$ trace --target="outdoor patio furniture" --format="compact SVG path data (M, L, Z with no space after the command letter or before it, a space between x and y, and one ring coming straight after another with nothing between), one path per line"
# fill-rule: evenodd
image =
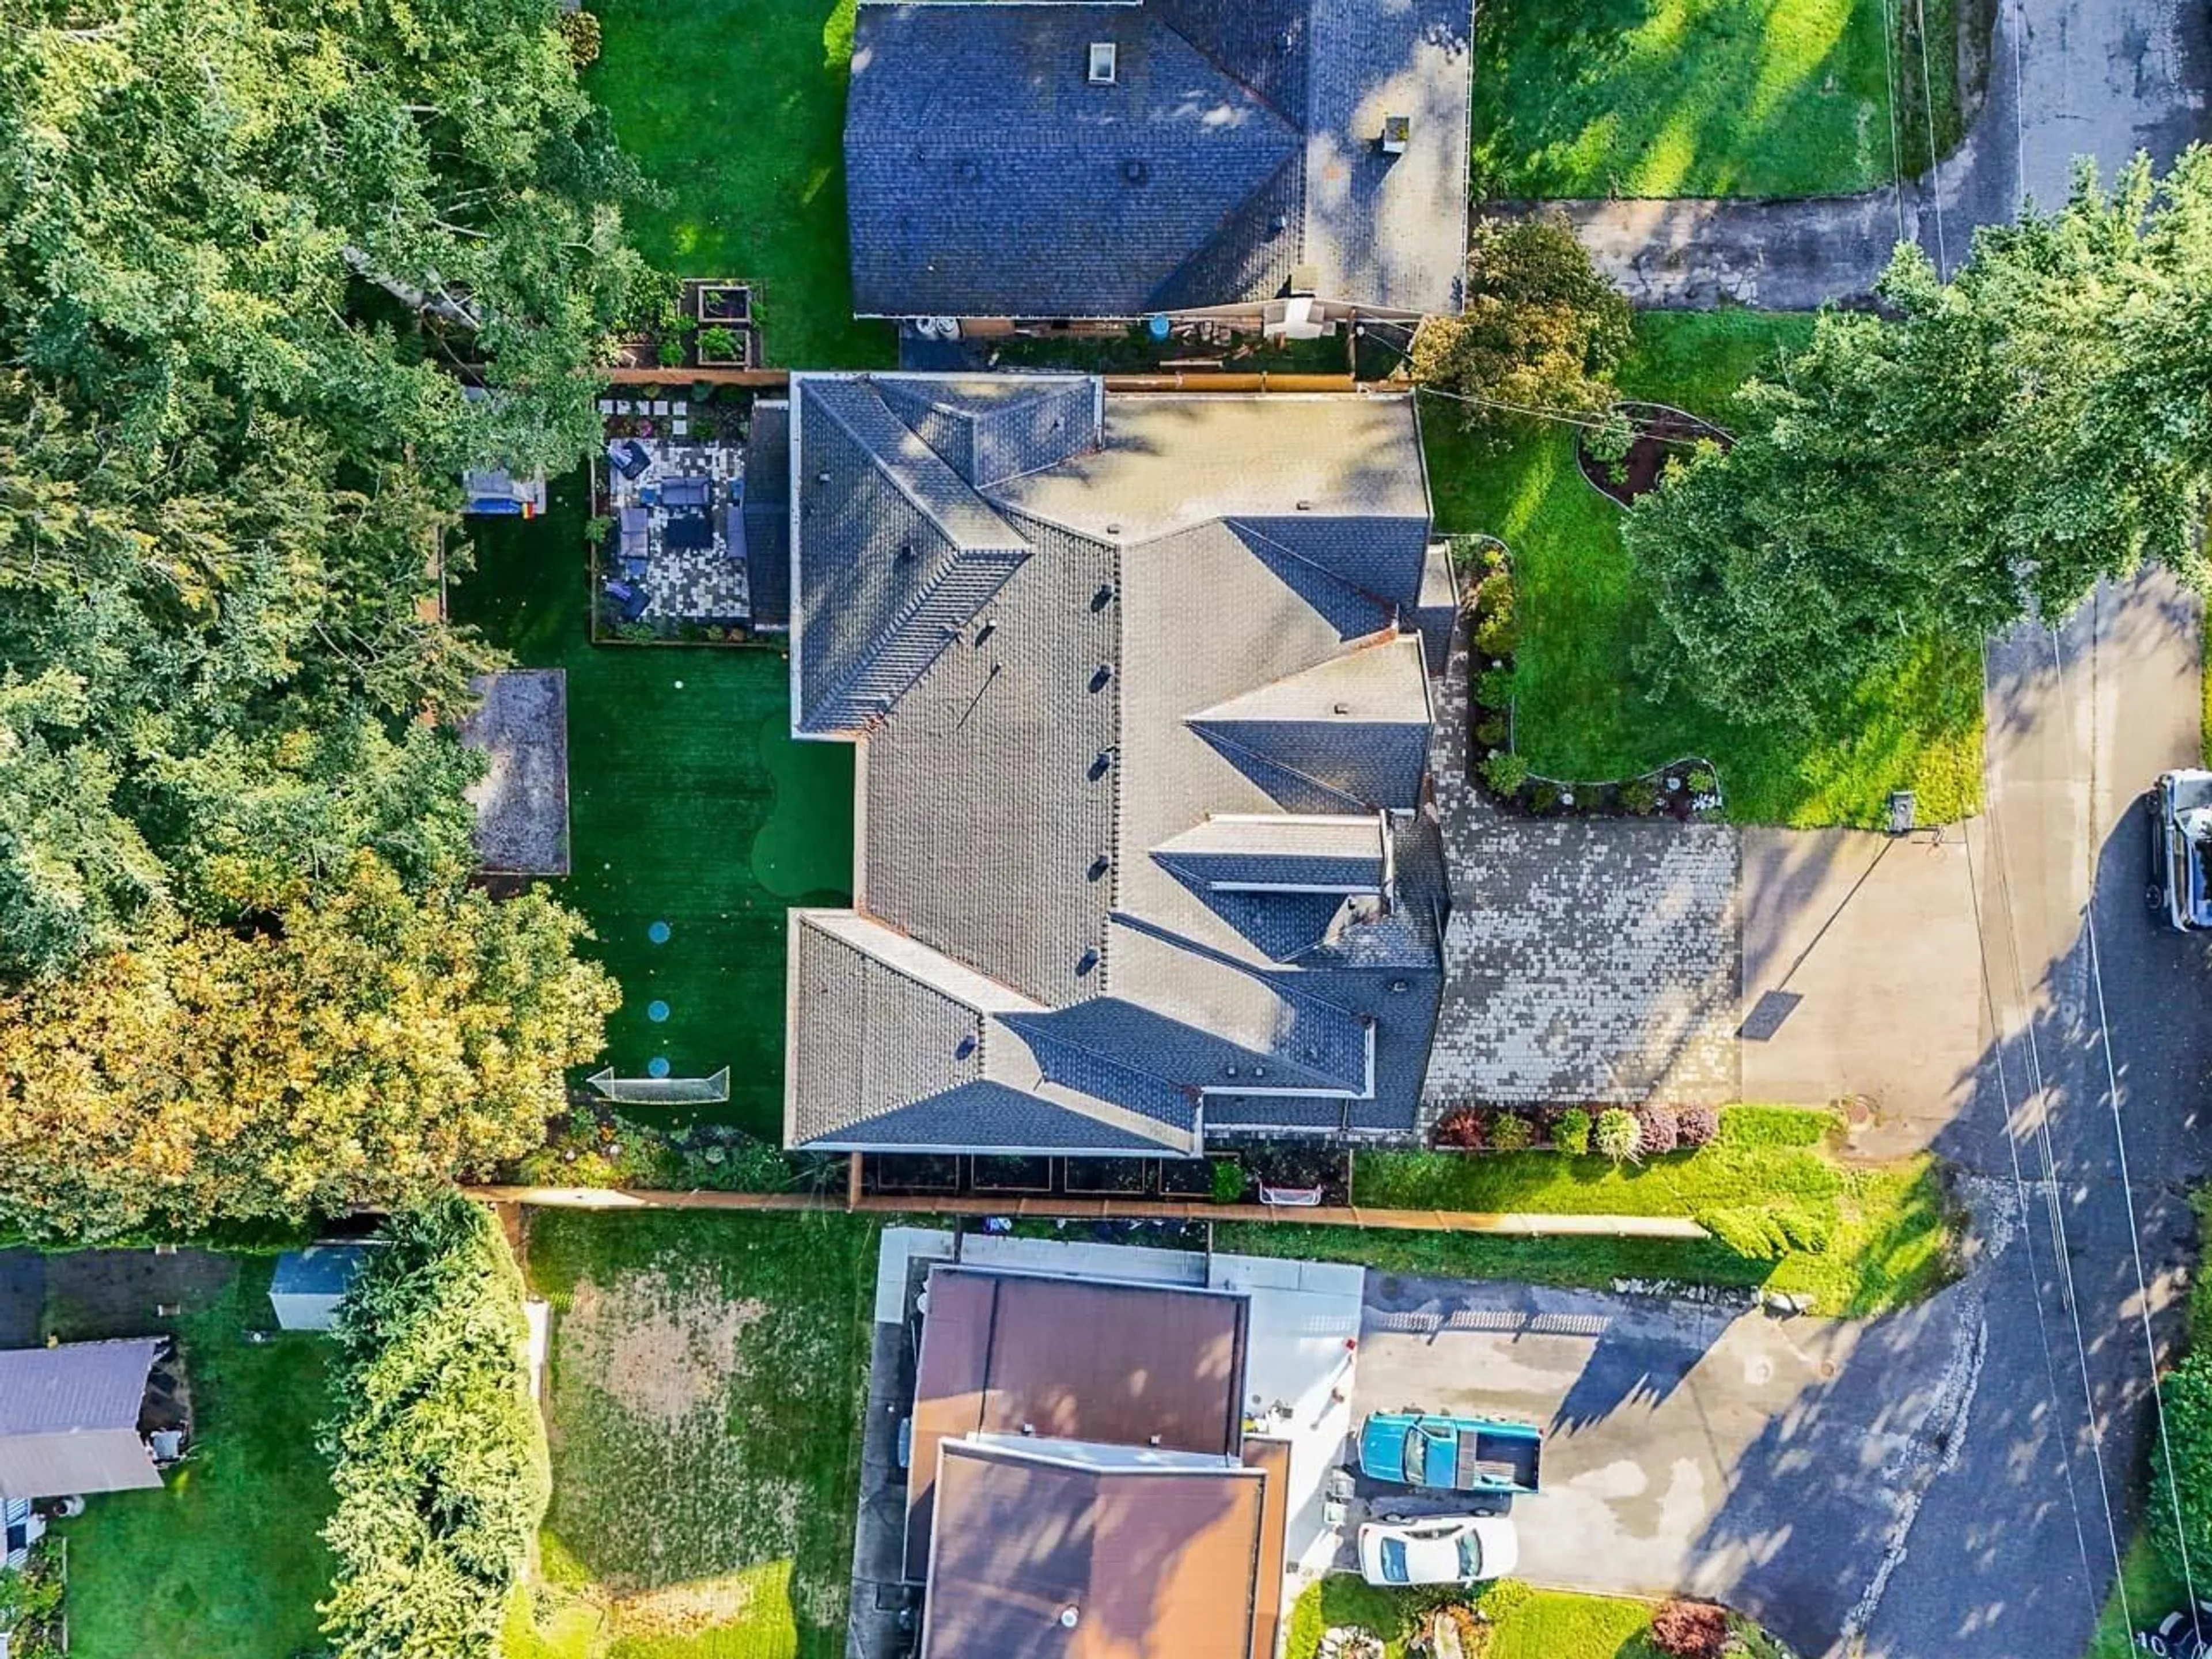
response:
M712 544L713 536L711 523L705 513L693 509L671 514L664 525L661 539L664 548L678 550L705 548Z
M663 479L659 489L661 505L671 509L702 507L708 504L712 494L710 480L703 477L680 476Z
M609 453L612 464L625 479L635 480L649 469L652 464L651 454L636 440L627 440L610 447Z

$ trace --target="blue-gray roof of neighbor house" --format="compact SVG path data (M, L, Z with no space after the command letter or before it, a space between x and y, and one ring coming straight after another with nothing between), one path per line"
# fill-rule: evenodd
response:
M1123 317L1271 298L1303 267L1320 297L1412 313L1456 310L1460 301L1466 226L1473 4L1458 0L1135 0L1135 3L925 3L865 0L858 10L844 144L855 311L863 315ZM1403 151L1385 151L1382 126L1393 116L1407 121ZM1112 47L1111 81L1093 80L1094 48Z
M1092 379L832 374L794 376L790 405L793 502L793 729L797 737L860 744L854 907L792 913L785 1138L794 1146L1193 1154L1209 1127L1411 1129L1436 1017L1446 896L1441 842L1425 812L1430 705L1417 622L1431 571L1428 503L1413 404L1407 394L1334 397L1107 396Z

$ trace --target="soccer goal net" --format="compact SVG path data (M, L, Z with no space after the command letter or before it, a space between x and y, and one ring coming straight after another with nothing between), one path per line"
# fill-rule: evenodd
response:
M726 1066L705 1078L617 1078L611 1066L586 1079L605 1099L619 1103L668 1105L726 1102L729 1097L730 1068Z

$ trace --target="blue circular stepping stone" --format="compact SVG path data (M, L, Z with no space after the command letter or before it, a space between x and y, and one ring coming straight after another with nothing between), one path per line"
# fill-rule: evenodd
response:
M648 1004L647 1011L648 1019L655 1023L665 1022L669 1017L671 1011L668 1003L664 1000L656 1000Z
M648 1060L647 1069L648 1075L654 1079L663 1079L668 1076L671 1068L669 1060L664 1056L654 1056Z
M650 924L647 931L650 942L659 945L666 943L672 935L671 927L666 921L657 920Z

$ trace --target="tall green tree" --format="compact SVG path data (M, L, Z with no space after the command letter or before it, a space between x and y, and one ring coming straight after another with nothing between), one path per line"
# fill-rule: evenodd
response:
M1626 301L1597 271L1566 219L1556 212L1518 220L1478 220L1472 232L1463 308L1459 315L1429 317L1419 326L1411 348L1409 368L1416 382L1462 399L1455 412L1466 428L1499 439L1537 412L1596 413L1613 398L1610 378L1631 341L1632 313Z
M1740 393L1733 448L1705 447L1631 512L1623 535L1650 583L1663 630L1648 647L1644 667L1662 684L1673 676L1723 712L1742 719L1806 720L1930 635L1978 639L2032 615L2063 618L2101 577L2124 574L2150 556L2201 582L2205 569L2192 533L2212 470L2212 350L2201 337L2212 297L2212 155L2193 149L2160 181L2140 158L2107 190L2085 168L2065 209L1978 232L1970 261L1946 284L1916 246L1900 247L1880 289L1888 314L1826 313L1809 347Z
M269 913L234 927L198 924L92 957L76 972L0 994L0 1228L46 1239L113 1237L158 1228L198 1229L216 1219L274 1218L418 1201L459 1174L483 1173L541 1143L547 1119L564 1109L563 1071L596 1054L616 993L602 969L573 956L577 920L538 892L499 902L459 884L415 895L374 854L362 853Z

